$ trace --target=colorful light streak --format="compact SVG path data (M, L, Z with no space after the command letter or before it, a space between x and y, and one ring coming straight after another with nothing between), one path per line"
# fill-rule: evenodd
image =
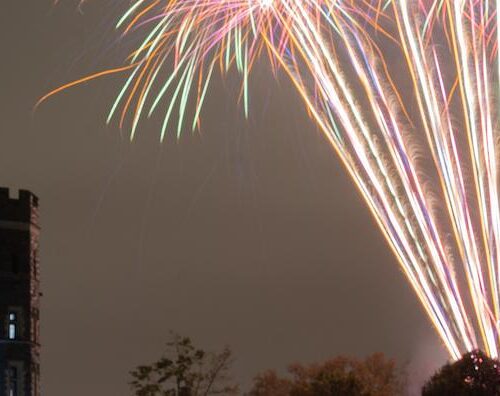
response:
M158 111L162 112L161 140L165 137L176 111L176 135L181 135L193 102L192 130L199 126L200 115L214 70L218 68L224 73L234 66L243 76L241 97L246 115L249 108L249 77L257 59L266 55L274 72L285 71L302 97L309 112L328 138L363 197L428 315L452 357L459 358L463 352L482 347L492 357L499 356L500 284L500 221L498 175L500 64L498 57L500 0L350 0L134 0L116 25L125 35L144 35L144 40L130 55L125 66L96 74L62 87L46 95L41 101L65 88L109 73L126 72L128 76L111 109L107 122L117 115L121 128L131 116L131 139L135 134L141 119ZM391 64L401 59L399 67Z

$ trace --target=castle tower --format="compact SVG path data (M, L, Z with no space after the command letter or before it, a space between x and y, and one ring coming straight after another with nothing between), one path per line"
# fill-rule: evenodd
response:
M20 190L18 198L11 198L8 189L0 187L0 396L40 396L39 365L40 353L39 330L39 311L40 297L38 247L39 243L38 206L38 198L28 191Z

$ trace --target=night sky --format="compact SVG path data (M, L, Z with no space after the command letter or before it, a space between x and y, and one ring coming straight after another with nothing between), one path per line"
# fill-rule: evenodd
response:
M40 197L42 221L42 370L43 394L53 396L128 395L128 370L159 357L171 329L192 337L201 348L217 350L228 344L235 352L234 377L246 390L253 376L266 368L283 369L289 362L313 362L339 354L363 356L379 350L408 364L412 382L418 383L446 359L446 354L373 220L329 145L307 115L297 94L284 77L275 82L264 61L251 78L251 113L248 121L236 101L240 87L237 78L215 79L202 116L202 131L159 143L159 119L144 123L134 143L114 124L105 126L105 117L121 81L113 76L59 94L33 112L35 101L53 87L120 62L128 50L127 43L116 44L112 28L120 1L90 0L80 14L74 1L62 0L56 7L51 0L4 0L0 12L0 186L29 189Z

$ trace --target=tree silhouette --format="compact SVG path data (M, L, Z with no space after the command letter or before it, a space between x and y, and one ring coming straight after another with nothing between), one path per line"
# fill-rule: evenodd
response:
M288 377L280 377L273 371L268 371L255 377L253 387L249 394L251 396L377 396L398 396L403 394L405 383L404 375L397 367L394 361L387 359L381 354L375 354L363 360L340 356L319 364L313 364L306 366L299 364L288 366Z
M464 354L460 360L451 364L449 363L444 366L435 374L431 378L424 386L422 392L422 396L500 396L500 362L490 358L480 351L474 351L469 353Z
M190 338L171 333L171 339L167 344L167 351L158 361L149 365L141 365L131 372L132 380L129 384L137 396L199 396L222 395L236 395L239 388L229 383L228 373L231 361L231 352L227 347L221 353L209 353L194 347Z

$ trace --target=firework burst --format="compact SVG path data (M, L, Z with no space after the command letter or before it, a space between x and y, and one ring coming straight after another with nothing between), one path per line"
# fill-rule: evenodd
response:
M115 117L123 127L129 115L132 139L142 118L159 111L163 116L161 135L163 140L174 118L177 137L185 129L188 117L191 128L199 127L200 113L215 69L225 73L234 66L242 76L241 98L246 115L249 109L248 80L257 58L267 57L274 73L285 72L291 79L312 117L323 131L355 183L398 260L406 276L452 357L457 358L464 352L480 347L494 357L499 355L500 221L498 182L498 108L499 86L498 37L500 0L430 0L424 1L390 0L134 0L116 24L122 35L144 37L121 67L96 74L64 86L46 95L42 100L68 87L111 73L127 73L127 78L109 113L108 123Z

